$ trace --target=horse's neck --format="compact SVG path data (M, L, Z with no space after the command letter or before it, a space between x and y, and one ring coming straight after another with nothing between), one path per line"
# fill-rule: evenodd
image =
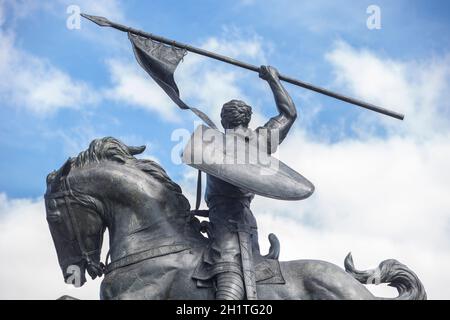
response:
M135 167L109 162L104 162L99 166L86 167L78 172L78 182L83 186L84 192L103 200L104 222L109 230L111 260L115 260L124 256L159 246L185 241L190 237L202 237L199 233L195 233L189 222L189 203L183 195L172 190L159 179Z
M117 228L112 227L111 229L116 231L116 233L112 232L110 244L111 254L112 261L131 254L144 251L152 248L184 242L186 231L186 227L180 220L175 224L164 220L147 225L136 226L135 230L130 232L117 232Z
M180 196L171 191L164 193L164 199L160 200L154 199L148 199L145 202L137 200L134 206L128 206L118 205L109 225L110 229L110 237L111 259L115 260L128 255L161 246L185 243L195 236L193 229L190 223L190 218L189 207L182 204L183 199L179 198ZM139 198L139 194L135 197Z

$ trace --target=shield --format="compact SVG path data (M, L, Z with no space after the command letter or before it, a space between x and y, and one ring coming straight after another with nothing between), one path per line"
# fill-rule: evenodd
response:
M265 197L284 200L301 200L310 196L314 191L314 185L300 174L279 160L269 155L255 133L250 130L248 135L228 132L224 134L217 130L201 125L193 133L181 156L183 163L200 170L236 186Z

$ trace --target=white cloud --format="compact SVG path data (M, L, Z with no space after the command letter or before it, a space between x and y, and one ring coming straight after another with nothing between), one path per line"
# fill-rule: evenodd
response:
M357 127L361 133L371 126L381 126L385 128L392 134L412 135L418 138L426 138L448 130L450 123L450 108L448 102L450 97L448 87L450 76L450 56L432 58L424 61L398 61L387 58L383 59L368 50L357 50L342 41L336 43L335 48L325 57L333 65L336 77L336 83L360 97L372 102L405 114L405 122L400 122L390 118L366 112L362 115Z
M114 20L123 21L124 17L122 8L119 2L113 0L93 1L80 0L76 1L61 0L57 2L38 2L28 0L18 1L0 1L0 78L9 80L0 82L0 98L10 104L30 111L39 115L51 114L62 108L71 108L80 109L87 105L97 104L102 99L102 95L98 93L86 82L74 79L68 74L44 58L36 56L20 48L16 43L14 30L18 22L22 21L36 11L42 9L49 13L57 14L64 18L69 17L62 7L72 5L78 5L82 11L100 15L104 15ZM104 36L101 40L120 48L115 39ZM99 40L90 32L86 31L82 33L93 40ZM9 23L7 29L4 22L7 18ZM5 17L5 12L9 13Z
M86 83L72 79L68 74L62 71L44 59L32 55L16 47L13 33L0 30L0 77L8 80L0 82L0 98L3 100L20 108L24 108L37 114L42 115L52 113L61 108L79 108L86 104L95 104L99 99L98 95Z
M161 88L135 63L127 63L116 59L112 59L107 62L113 87L105 90L105 94L107 98L146 109L160 115L164 119L168 121L174 121L179 120L178 112L180 112L175 105Z

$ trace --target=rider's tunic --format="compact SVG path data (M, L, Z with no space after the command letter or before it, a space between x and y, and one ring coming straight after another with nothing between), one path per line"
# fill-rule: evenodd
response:
M207 273L211 277L225 273L217 287L219 292L226 291L224 295L215 295L219 299L228 299L227 295L232 296L236 299L242 299L242 286L230 273L239 274L244 282L251 279L244 280L241 258L250 259L255 263L255 259L260 260L260 254L256 220L250 208L250 204L256 194L231 184L211 175L207 175L207 182L205 198L209 211L209 219L212 230L208 234L213 238L205 260L211 267ZM243 131L236 130L229 134L239 135L249 143L258 146L258 152L274 153L283 136L276 143L272 144L273 137L270 133L272 129L281 129L285 124L272 117L266 125L255 130L247 129ZM243 246L250 240L252 245L250 256L241 257L241 247L240 240L244 241ZM240 235L249 234L252 239L238 239ZM251 290L248 286L252 286L250 281L245 288ZM194 276L199 279L205 278Z
M212 233L214 238L212 244L214 264L220 263L233 262L240 266L239 247L239 241L236 230L237 227L247 227L251 232L253 248L253 252L259 252L256 220L250 209L250 203L254 197L254 193L235 186L213 176L207 174L207 185L205 197L209 210L209 219L212 225L213 231Z
M253 256L260 253L259 249L257 227L256 220L250 208L250 204L256 194L249 191L231 184L211 175L207 175L207 183L205 195L205 200L209 209L209 219L212 226L212 232L213 240L211 245L212 253L212 258L214 265L222 271L236 271L241 269L240 252L240 247L237 230L247 230L251 236ZM250 143L255 143L258 136L259 128L254 132L250 130L247 132Z

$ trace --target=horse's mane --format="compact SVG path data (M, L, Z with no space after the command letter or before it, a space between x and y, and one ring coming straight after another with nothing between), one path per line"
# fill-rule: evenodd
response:
M69 169L76 168L81 168L87 165L108 160L128 165L133 166L148 174L160 182L171 191L182 193L180 186L171 180L163 168L154 161L146 159L138 159L133 156L141 153L145 150L145 146L137 147L128 146L114 137L103 137L105 138L96 139L91 142L87 150L80 152L77 157L69 159L63 167L57 171L50 173L47 177L47 184L51 185L56 177L64 178L64 167L69 166Z

